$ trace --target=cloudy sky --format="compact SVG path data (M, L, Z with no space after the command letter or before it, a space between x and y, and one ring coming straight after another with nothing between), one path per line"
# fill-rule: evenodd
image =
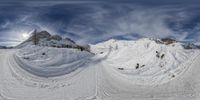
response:
M128 40L141 38L142 37L147 37L158 38L171 37L181 41L200 41L200 1L196 0L130 0L123 0L123 2L118 0L109 0L103 1L91 0L83 1L73 0L69 1L59 0L56 1L52 0L37 0L33 1L21 0L20 1L14 0L0 1L0 45L16 45L25 40L28 37L24 34L30 34L34 29L41 30L46 30L53 34L59 34L64 37L68 37L80 43L97 43L111 38L122 39L128 39Z

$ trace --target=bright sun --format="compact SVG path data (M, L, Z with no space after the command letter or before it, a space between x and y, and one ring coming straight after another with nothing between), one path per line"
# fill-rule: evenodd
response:
M27 39L29 36L29 34L27 33L22 33L22 37L25 39Z

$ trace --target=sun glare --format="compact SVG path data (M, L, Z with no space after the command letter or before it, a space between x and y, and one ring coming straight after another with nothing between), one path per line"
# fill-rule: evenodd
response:
M27 39L29 36L29 34L27 33L22 33L22 37L25 39Z

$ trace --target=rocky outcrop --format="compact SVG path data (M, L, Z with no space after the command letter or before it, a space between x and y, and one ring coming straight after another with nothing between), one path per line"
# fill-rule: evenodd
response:
M192 43L186 43L181 45L186 49L200 49L200 46L196 45Z
M167 45L172 44L178 42L176 40L169 38L165 38L161 39L161 42Z
M58 35L53 35L49 37L48 40L54 40L61 41L62 39L62 37Z

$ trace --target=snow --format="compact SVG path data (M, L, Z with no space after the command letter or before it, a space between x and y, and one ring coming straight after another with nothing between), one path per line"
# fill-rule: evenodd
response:
M38 46L28 45L26 47L19 49L0 49L0 60L1 64L0 77L0 100L178 100L199 100L200 87L200 67L199 69L200 51L197 49L184 49L180 43L175 43L168 45L156 43L154 40L145 38L135 41L115 40L111 40L91 46L91 51L97 55L94 55L86 51L82 51L70 48L58 48ZM166 56L161 57L163 53ZM140 67L136 68L138 63Z
M0 74L1 78L0 85L1 92L0 93L0 100L76 100L83 100L91 97L95 92L95 76L95 68L90 66L91 65L86 64L82 66L78 69L77 70L67 74L55 77L41 77L28 72L28 71L22 69L22 68L18 63L13 57L13 54L17 54L18 50L0 50L1 54L0 56L1 66Z
M154 42L156 41L146 38L136 41L132 41L114 40L110 40L104 43L101 43L96 46L96 48L99 48L103 51L97 51L106 53L110 52L106 60L105 59L105 63L110 66L108 70L112 71L112 70L119 74L117 77L120 76L124 77L126 79L131 80L131 83L139 85L153 85L162 84L167 82L176 77L177 77L187 70L189 65L191 64L191 60L193 60L199 52L198 50L188 50L184 49L180 43L176 43L168 45L155 43L157 42Z
M90 53L85 51L81 51L77 49L60 48L56 48L39 46L29 45L31 46L25 46L27 47L23 48L16 53L15 56L14 55L16 61L20 64L23 69L38 76L46 77L50 77L62 75L67 74L79 68L89 61L89 57L90 59L93 55ZM31 48L33 49L30 49Z

